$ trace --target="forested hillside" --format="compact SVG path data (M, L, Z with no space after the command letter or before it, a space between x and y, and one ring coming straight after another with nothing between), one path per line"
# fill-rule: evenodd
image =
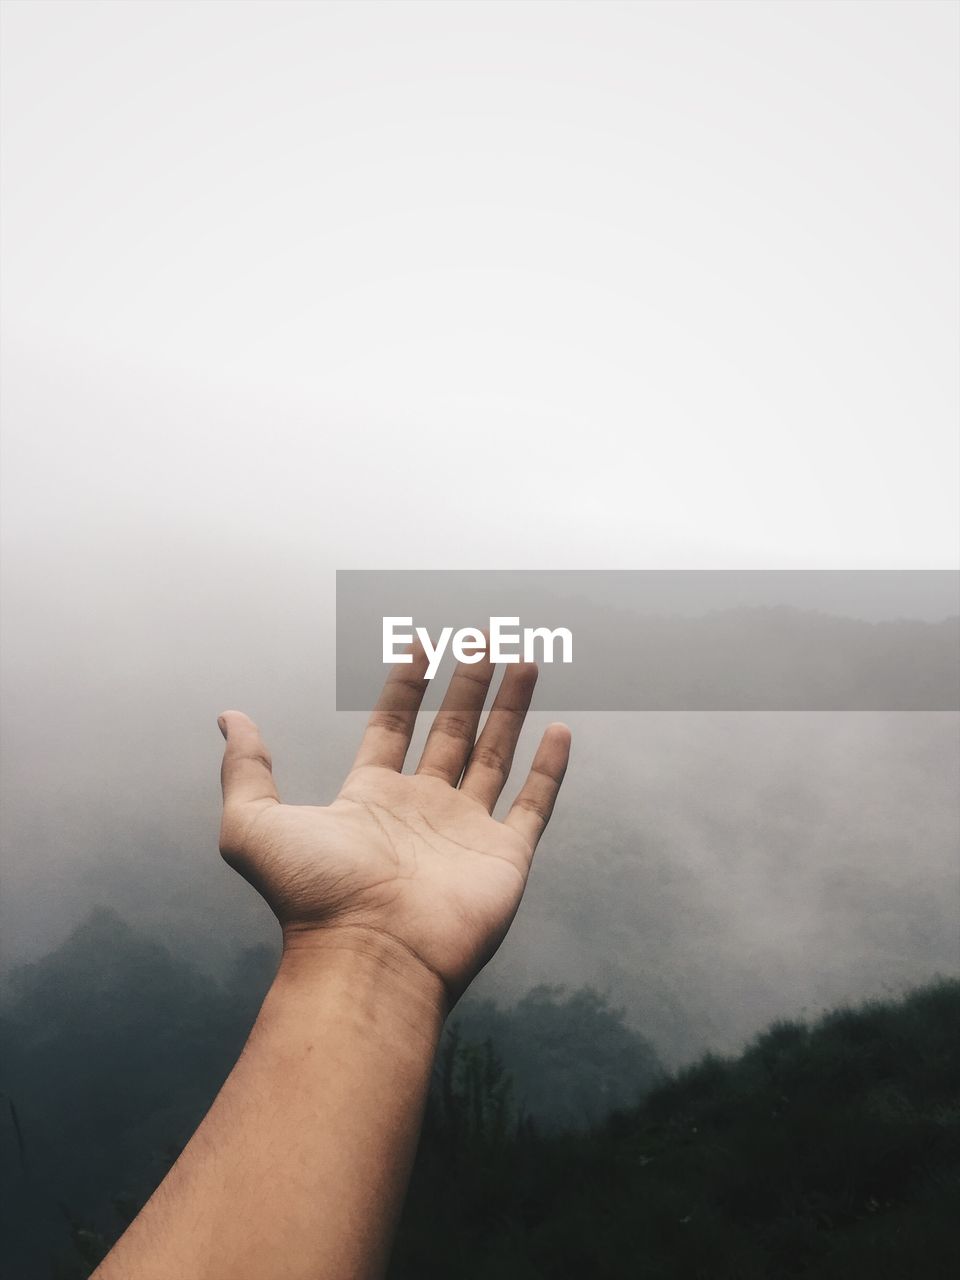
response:
M238 1054L272 976L277 958L266 946L242 951L231 975L221 984L130 928L112 912L96 911L57 951L13 973L0 1017L0 1069L4 1243L0 1259L18 1280L86 1274L74 1264L54 1273L51 1258L67 1259L78 1249L94 1259L117 1233L124 1218L145 1200L200 1120ZM450 1022L437 1068L438 1088L444 1063L456 1062L457 1089L465 1088L473 1064L495 1043L497 1060L510 1075L503 1092L505 1133L534 1123L540 1132L588 1128L617 1107L633 1105L662 1073L654 1048L595 992L540 987L509 1008L465 997Z
M812 1025L785 1021L772 1026L736 1058L708 1057L672 1077L662 1071L653 1048L597 992L537 988L510 1008L467 998L452 1019L438 1057L424 1136L394 1257L391 1280L548 1280L552 1277L749 1280L783 1276L896 1280L955 1275L958 1258L953 1212L960 1201L960 982L944 980L897 999L831 1012ZM275 958L262 947L244 952L228 982L216 983L106 912L97 912L58 951L13 975L2 1024L4 1273L25 1280L82 1280L153 1187L206 1108L240 1047L270 976Z
M773 1025L736 1059L707 1058L658 1085L639 1106L618 1113L586 1134L544 1136L528 1126L505 1130L498 1103L502 1080L488 1059L482 1086L476 1066L446 1101L432 1110L395 1258L393 1280L458 1276L468 1280L549 1280L552 1276L601 1280L768 1280L777 1276L836 1280L944 1280L957 1274L960 1261L956 1215L960 1197L960 982L940 981L897 1000L832 1011L812 1027L788 1022Z

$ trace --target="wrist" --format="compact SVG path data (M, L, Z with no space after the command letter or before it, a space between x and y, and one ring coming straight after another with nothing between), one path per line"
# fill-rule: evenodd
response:
M386 930L370 925L350 924L321 926L288 924L283 927L283 949L275 985L309 991L340 989L358 1014L380 1020L397 1020L437 1037L452 1004L443 978L406 943Z

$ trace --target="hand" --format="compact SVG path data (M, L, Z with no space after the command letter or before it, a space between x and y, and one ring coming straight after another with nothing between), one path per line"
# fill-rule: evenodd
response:
M357 756L337 798L328 807L283 805L273 782L271 758L253 722L240 711L225 711L219 721L226 743L222 772L224 804L220 849L225 859L251 882L270 905L283 927L285 951L310 944L389 948L439 984L448 1009L499 947L519 906L536 845L550 817L568 760L571 732L562 723L549 726L543 737L524 785L502 823L491 815L506 780L538 674L534 663L509 666L479 739L475 737L494 666L487 660L458 666L430 731L416 773L401 773L425 687L426 655L418 645L409 664L396 666L369 721Z

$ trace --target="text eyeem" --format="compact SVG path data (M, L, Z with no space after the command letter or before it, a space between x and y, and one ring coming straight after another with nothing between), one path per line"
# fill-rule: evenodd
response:
M471 664L481 661L487 652L494 663L513 663L534 661L572 663L573 639L571 631L566 628L526 627L519 629L519 617L491 617L489 623L489 645L481 629L467 627L456 631L450 626L442 627L435 645L424 627L413 627L413 617L383 616L383 663L412 663L412 653L397 652L397 646L412 644L415 635L420 641L429 660L425 678L433 679L449 646L456 661ZM555 658L555 646L560 643L560 658Z

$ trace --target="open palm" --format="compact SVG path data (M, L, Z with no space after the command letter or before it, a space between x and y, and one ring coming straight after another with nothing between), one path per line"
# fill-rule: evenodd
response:
M525 784L502 823L491 814L505 783L537 677L534 663L509 667L479 739L476 734L494 668L488 659L458 666L432 726L415 774L401 773L426 685L426 655L417 647L409 664L395 668L371 717L355 761L337 798L328 807L282 805L274 783L270 757L253 722L240 711L225 712L219 720L227 742L222 771L224 802L220 851L264 896L280 920L288 945L322 934L326 943L336 929L341 937L380 936L400 945L442 981L451 1004L498 948L519 906L535 847L549 819L567 763L571 735L564 725L551 725L544 734Z

